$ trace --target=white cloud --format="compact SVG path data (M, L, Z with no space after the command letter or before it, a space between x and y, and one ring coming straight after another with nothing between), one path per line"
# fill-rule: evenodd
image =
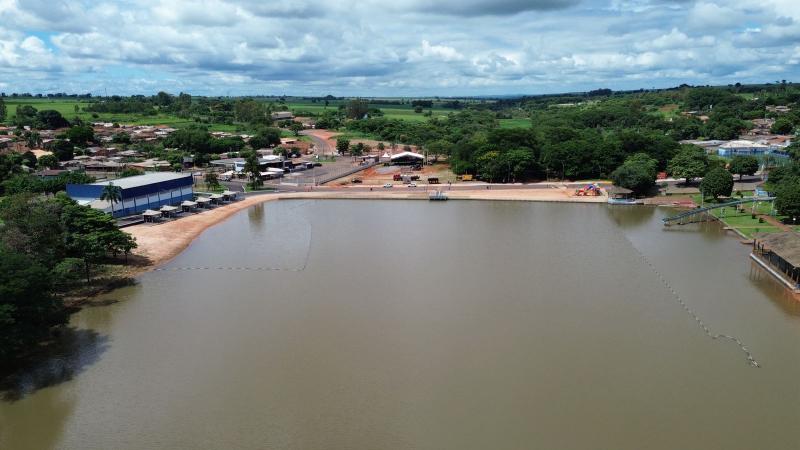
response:
M684 82L697 84L762 81L759 67L772 78L791 79L799 74L797 44L800 40L800 2L793 0L479 0L445 1L399 0L389 3L377 0L262 0L75 0L70 2L0 0L0 78L14 91L65 90L124 93L185 90L200 94L263 94L272 93L358 95L475 94L567 91L600 87L629 88L676 85Z
M453 47L442 45L431 45L428 40L422 40L420 48L408 51L408 60L412 62L420 61L428 59L433 59L448 62L464 60L464 56Z

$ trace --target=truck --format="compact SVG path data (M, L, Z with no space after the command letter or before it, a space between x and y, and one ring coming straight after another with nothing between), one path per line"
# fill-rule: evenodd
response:
M427 180L428 184L438 184L440 183L438 177L428 177Z

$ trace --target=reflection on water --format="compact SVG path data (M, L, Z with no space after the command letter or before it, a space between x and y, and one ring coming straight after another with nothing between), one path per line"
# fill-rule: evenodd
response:
M0 383L0 397L4 401L10 402L17 401L38 390L59 384L71 380L86 368L97 361L108 348L108 337L91 330L66 327L58 331L53 343L48 346L46 350L37 355L29 362L11 374L6 376Z
M775 279L773 275L768 272L755 262L751 262L751 267L749 275L750 281L774 304L787 314L800 318L800 302L797 297L786 288L782 283Z

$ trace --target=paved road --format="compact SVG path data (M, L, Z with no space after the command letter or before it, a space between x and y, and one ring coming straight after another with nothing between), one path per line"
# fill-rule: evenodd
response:
M312 132L308 130L299 131L301 135L309 136L314 144L316 154L325 155L332 155L334 152L332 147L328 144L326 140L319 137L313 134L311 134Z

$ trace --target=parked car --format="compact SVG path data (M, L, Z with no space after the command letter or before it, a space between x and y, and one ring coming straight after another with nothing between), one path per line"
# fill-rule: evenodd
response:
M393 184L389 183L387 183L383 185L383 188L392 188L393 186Z

